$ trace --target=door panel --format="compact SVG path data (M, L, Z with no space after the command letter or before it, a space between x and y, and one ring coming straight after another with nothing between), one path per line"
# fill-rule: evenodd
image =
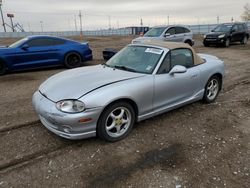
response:
M13 69L24 69L41 67L46 66L53 66L60 63L60 45L55 45L55 39L47 38L35 38L37 39L32 39L28 41L20 47L16 48L15 52L11 54L9 58L11 59ZM22 47L26 45L26 49Z
M198 67L199 66L195 66L197 67L189 68L186 73L174 74L173 76L168 74L165 74L155 75L154 82L155 86L154 103L154 108L156 111L167 108L167 107L184 102L190 98L200 90L201 89L197 87L199 84L199 77L200 71Z
M59 59L58 55L59 49L58 49L51 47L31 47L25 50L21 49L17 49L16 53L12 56L13 67L17 69L32 68L44 66L51 66L59 63Z

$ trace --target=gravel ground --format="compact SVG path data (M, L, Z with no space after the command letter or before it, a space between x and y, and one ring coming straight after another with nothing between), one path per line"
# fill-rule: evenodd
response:
M54 74L66 70L62 68L57 68L13 73L0 77L0 187L105 187L171 187L176 188L185 187L189 188L212 187L246 188L250 187L250 61L250 45L232 45L229 49L216 47L204 48L201 44L201 38L197 38L195 48L197 52L212 54L224 60L226 65L226 75L223 89L215 103L206 105L199 102L183 107L137 124L128 138L116 143L108 143L96 138L78 141L71 141L60 138L50 133L42 126L33 110L31 103L32 94L44 80ZM85 39L89 41L94 53L94 60L85 64L84 66L103 63L101 51L106 47L121 48L130 42L133 37L93 37ZM14 39L0 39L0 45L9 45Z

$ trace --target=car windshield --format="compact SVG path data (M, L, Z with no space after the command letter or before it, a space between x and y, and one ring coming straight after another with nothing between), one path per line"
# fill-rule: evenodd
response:
M127 71L142 73L151 74L156 66L161 57L163 50L158 48L149 47L137 46L127 46L109 60L105 65L110 67L119 69Z
M231 30L232 26L233 25L220 25L218 26L212 31L217 32L229 32Z
M28 40L28 38L24 38L22 39L17 41L9 46L9 48L15 48L19 46L24 43L24 42Z
M158 37L165 31L166 27L160 27L156 28L153 28L148 31L144 36L147 37Z

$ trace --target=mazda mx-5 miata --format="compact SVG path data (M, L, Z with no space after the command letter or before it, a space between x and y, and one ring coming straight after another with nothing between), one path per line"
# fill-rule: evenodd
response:
M92 137L97 135L103 139L113 142L125 138L130 132L135 123L190 103L201 100L210 103L214 101L218 95L221 89L224 75L224 62L214 56L202 54L196 54L192 48L188 44L165 42L151 40L138 44L130 44L119 52L104 64L100 65L79 68L62 72L51 77L40 86L33 96L33 104L38 114L43 125L52 132L62 137L70 139L79 139Z
M24 38L18 41L7 47L0 47L0 75L4 74L8 71L22 70L53 66L64 65L68 68L74 68L80 66L83 61L92 60L92 51L87 43L82 43L75 41L67 39L57 37L47 36L29 36L31 37Z

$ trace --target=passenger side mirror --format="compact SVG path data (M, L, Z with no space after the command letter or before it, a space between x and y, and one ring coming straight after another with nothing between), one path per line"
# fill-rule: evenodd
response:
M173 67L169 73L171 75L182 73L183 73L187 72L187 68L181 65L177 65Z
M29 46L28 44L24 44L21 48L24 50L26 50L30 47Z
M166 37L171 36L171 34L169 33L167 33L163 36Z
M211 30L211 32L214 32L214 30Z

